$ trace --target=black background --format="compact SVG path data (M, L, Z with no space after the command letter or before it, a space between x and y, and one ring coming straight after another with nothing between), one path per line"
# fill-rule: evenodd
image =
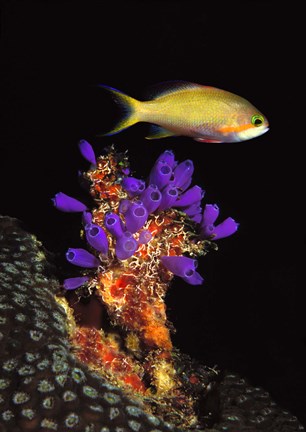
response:
M52 206L50 199L58 190L82 199L76 172L87 166L78 154L77 142L82 138L89 140L97 152L113 142L119 150L128 149L131 164L136 176L145 178L158 155L166 149L173 149L178 160L192 159L195 164L194 182L206 190L205 202L218 203L221 209L220 219L231 216L241 223L238 233L219 242L219 251L200 259L199 268L206 281L203 286L192 287L176 280L167 297L169 317L177 329L174 342L181 350L206 363L239 372L257 386L262 386L271 393L276 402L306 422L305 379L306 354L304 286L297 280L303 232L301 213L303 197L299 150L303 145L304 85L299 79L301 55L298 18L302 11L293 4L254 2L123 2L23 1L6 1L1 9L0 71L1 105L1 189L0 212L20 219L51 250L63 253L67 247L78 245L79 216L59 213ZM113 137L103 138L96 136L110 129L118 115L113 103L96 85L104 83L140 99L145 89L155 82L181 79L226 89L247 98L269 118L271 129L267 134L250 141L231 144L201 144L186 138L171 138L150 142L144 139L148 125L139 124Z

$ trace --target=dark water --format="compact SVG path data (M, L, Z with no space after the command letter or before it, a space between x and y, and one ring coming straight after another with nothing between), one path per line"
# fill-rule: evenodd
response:
M300 86L295 24L300 12L293 7L283 9L271 3L249 2L210 6L202 2L112 2L107 6L95 3L62 1L6 1L1 8L0 70L1 102L1 190L0 213L18 217L52 250L62 251L78 242L79 217L56 213L49 200L59 190L82 198L77 182L77 169L86 168L77 151L77 140L85 138L92 142L97 152L113 142L120 151L128 148L132 166L138 177L145 177L157 156L165 149L174 149L178 160L191 159L195 162L194 181L206 190L206 202L219 203L222 217L233 216L241 225L237 235L219 242L219 251L200 260L200 269L207 282L201 287L192 287L176 282L168 295L169 315L178 331L173 340L182 350L210 364L218 364L247 376L253 384L262 386L271 393L276 402L296 415L305 424L306 341L302 286L297 278L303 232L300 220L301 177L298 165L301 143L297 104ZM140 98L147 87L159 81L179 79L211 85L231 91L248 99L268 117L272 130L253 141L231 144L200 144L186 138L172 138L151 142L144 141L147 125L139 125L111 138L96 137L111 127L118 112L111 101L96 85L100 83L107 84Z

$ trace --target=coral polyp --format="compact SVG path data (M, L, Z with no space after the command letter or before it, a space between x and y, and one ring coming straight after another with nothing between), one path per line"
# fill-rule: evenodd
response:
M70 312L70 337L77 349L77 356L83 362L118 385L139 395L145 395L148 401L148 410L154 413L163 414L164 407L171 402L173 413L169 420L174 421L178 416L185 426L194 426L198 422L195 408L198 397L190 395L177 371L177 357L171 341L171 327L166 314L165 296L172 280L176 275L189 285L201 285L204 279L197 270L198 263L197 258L203 256L212 248L217 249L214 240L233 234L239 226L231 217L215 227L219 211L216 205L206 204L202 212L202 200L205 193L199 185L191 186L194 167L191 159L178 163L172 151L167 150L159 156L146 180L139 179L130 175L129 163L126 153L119 153L111 146L103 155L96 157L91 145L82 139L79 146L82 156L91 163L89 170L82 175L94 202L91 210L80 201L61 192L53 199L54 205L61 211L82 213L82 237L87 244L86 248L69 248L66 254L67 261L80 268L81 274L77 277L64 279L63 285L68 302L64 298L60 300ZM86 326L81 316L73 312L75 306L84 296L99 302L100 308L95 314L107 314L107 326ZM189 384L198 381L191 378Z

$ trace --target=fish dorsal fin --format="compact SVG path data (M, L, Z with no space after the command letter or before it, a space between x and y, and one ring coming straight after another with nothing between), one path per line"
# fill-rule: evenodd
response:
M148 135L147 134L146 139L156 139L163 138L176 135L172 132L168 130L157 125L152 124L150 127Z
M150 86L145 93L146 100L153 100L159 97L167 95L182 90L190 89L203 88L204 86L199 84L193 83L186 81L176 80L171 81L166 81Z

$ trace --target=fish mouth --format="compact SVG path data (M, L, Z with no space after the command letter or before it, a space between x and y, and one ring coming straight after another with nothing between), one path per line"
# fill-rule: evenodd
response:
M265 133L269 130L269 126L264 125L263 127L263 125L255 128L250 128L240 132L237 135L239 141L243 141L252 139L264 134Z
M264 128L260 131L260 135L264 134L265 133L269 130L269 126L267 126L263 127Z

